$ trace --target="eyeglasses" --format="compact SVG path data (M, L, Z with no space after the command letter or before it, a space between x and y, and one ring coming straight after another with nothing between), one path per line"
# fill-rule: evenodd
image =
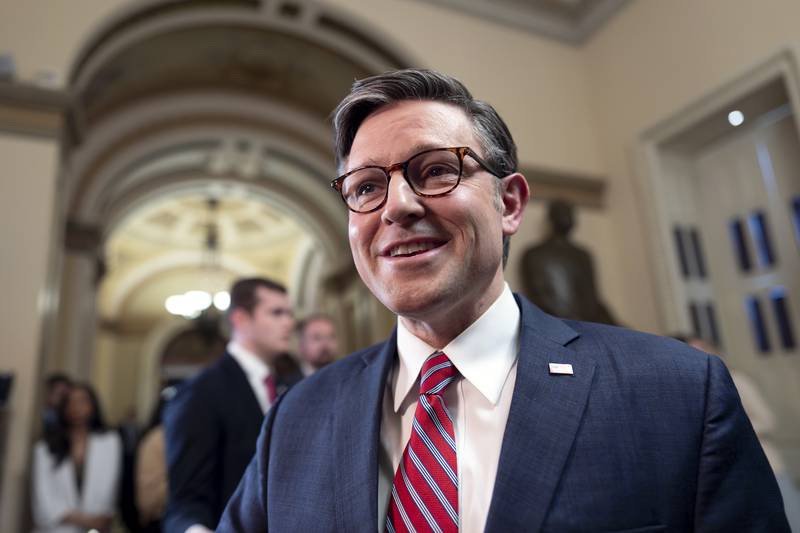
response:
M424 197L439 197L452 192L459 184L463 175L464 159L467 155L475 161L484 169L499 179L504 177L468 147L430 149L417 153L406 161L388 166L369 165L357 168L333 180L330 185L340 193L345 203L350 210L357 213L369 213L381 208L388 198L389 183L392 173L401 168L404 179L416 195Z

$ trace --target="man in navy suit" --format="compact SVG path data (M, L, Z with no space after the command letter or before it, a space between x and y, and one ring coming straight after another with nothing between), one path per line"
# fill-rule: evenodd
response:
M164 528L167 533L204 532L213 529L253 455L264 415L282 392L302 377L297 366L294 373L287 374L280 371L279 358L287 352L294 325L292 310L284 286L262 277L238 280L232 287L228 317L232 333L226 352L220 359L180 389L168 405L165 421L169 492Z
M341 176L333 182L349 209L349 241L360 278L379 300L398 315L397 328L386 342L351 355L299 383L271 410L260 435L257 452L221 520L218 531L412 531L513 532L788 531L778 487L722 361L670 340L604 325L556 319L510 291L502 274L510 236L518 230L530 192L524 177L517 172L516 147L504 122L488 104L474 99L459 81L436 72L408 69L358 81L335 111L336 153Z

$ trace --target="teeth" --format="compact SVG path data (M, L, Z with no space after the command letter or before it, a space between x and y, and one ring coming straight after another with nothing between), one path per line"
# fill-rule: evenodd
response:
M418 252L433 249L435 246L435 244L431 242L419 242L417 243L413 243L401 245L395 247L390 250L390 256L393 257L399 255L407 255Z

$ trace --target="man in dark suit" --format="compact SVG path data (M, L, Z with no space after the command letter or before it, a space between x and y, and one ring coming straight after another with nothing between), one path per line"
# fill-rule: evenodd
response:
M288 374L279 370L281 358L288 348L294 325L292 310L284 287L263 277L238 280L230 290L231 300L228 315L232 333L226 352L219 360L182 387L168 405L165 421L169 492L164 528L167 533L202 532L213 529L254 453L257 439L264 415L286 388L302 378L298 368Z
M272 409L262 429L257 452L221 520L218 531L433 531L452 532L739 531L788 532L778 487L722 361L673 341L609 326L554 318L510 291L502 275L510 236L517 231L530 193L524 177L517 172L516 147L504 122L488 104L474 99L460 81L432 71L406 70L360 80L335 111L336 153L341 176L332 182L349 207L349 239L356 267L372 293L399 316L395 331L386 342L346 357L302 381Z

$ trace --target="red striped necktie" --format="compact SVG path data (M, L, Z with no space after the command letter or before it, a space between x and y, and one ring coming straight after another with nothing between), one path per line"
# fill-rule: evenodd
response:
M432 532L449 533L458 531L458 473L455 437L453 423L442 396L447 386L455 380L458 374L456 369L444 353L436 351L424 362L420 375L420 393L414 417L412 431L394 478L386 522L386 533L415 532Z
M267 397L270 406L275 403L277 396L276 390L275 379L271 373L262 379L267 393Z

